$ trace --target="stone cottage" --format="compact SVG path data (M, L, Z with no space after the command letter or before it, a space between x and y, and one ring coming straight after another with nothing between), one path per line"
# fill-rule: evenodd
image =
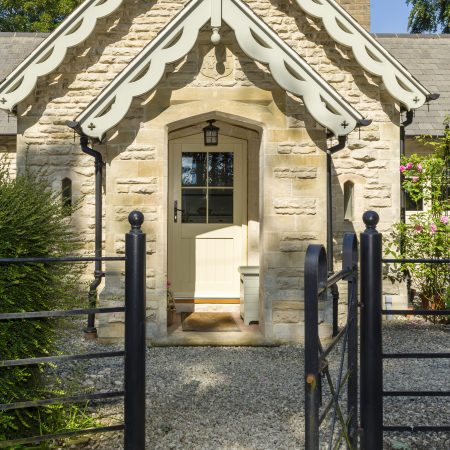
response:
M308 243L326 243L327 239L327 154L332 155L333 191L333 228L337 245L344 231L361 231L361 214L369 208L380 211L382 232L398 219L400 204L399 175L401 111L412 111L437 98L368 32L370 0L87 0L21 62L0 85L0 108L17 116L17 144L15 157L19 170L26 162L31 168L45 166L55 188L83 203L72 222L84 233L89 253L94 248L96 207L102 207L102 240L105 255L123 254L128 212L137 208L145 214L144 230L147 234L147 329L149 337L168 342L167 295L169 289L179 312L242 312L246 330L267 342L294 342L302 339L303 259ZM106 306L123 302L123 265L109 262L99 301ZM96 326L101 339L120 338L124 328L120 315L100 318ZM102 202L95 197L96 179Z

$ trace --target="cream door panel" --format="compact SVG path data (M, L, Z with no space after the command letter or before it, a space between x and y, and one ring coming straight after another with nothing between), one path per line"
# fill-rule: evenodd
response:
M219 146L205 147L200 136L170 141L170 185L171 189L169 201L169 278L175 298L239 298L240 290L240 280L238 268L246 263L246 142L237 139L222 137ZM174 208L175 200L178 208L176 220Z

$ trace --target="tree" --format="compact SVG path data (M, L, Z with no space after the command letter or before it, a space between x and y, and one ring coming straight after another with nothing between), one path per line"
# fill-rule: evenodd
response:
M443 33L450 33L450 0L406 0L408 5L413 5L408 20L408 28L411 33L434 32L439 30Z
M56 28L64 19L69 14L84 0L0 0L0 32L50 32Z

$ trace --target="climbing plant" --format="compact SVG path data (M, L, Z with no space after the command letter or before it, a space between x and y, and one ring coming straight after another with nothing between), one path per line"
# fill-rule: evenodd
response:
M414 155L402 158L400 169L402 176L402 187L416 204L423 204L424 211L418 211L408 216L407 221L395 224L388 247L387 252L398 258L407 259L445 259L450 258L450 161L449 153L450 145L450 131L448 127L449 119L446 119L443 135L438 138L423 136L418 139L420 143L433 147L433 154L426 156ZM450 264L403 264L397 267L393 274L401 279L405 274L411 277L412 286L417 293L416 300L416 305L422 308L439 309L450 308Z

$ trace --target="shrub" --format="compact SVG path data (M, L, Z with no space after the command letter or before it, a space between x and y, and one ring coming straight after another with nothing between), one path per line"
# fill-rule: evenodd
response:
M80 248L80 240L70 226L67 207L62 205L60 197L51 192L44 176L27 173L14 179L9 178L6 164L0 164L0 258L39 257L71 255ZM0 313L62 309L78 301L80 288L79 278L82 267L71 264L47 264L4 265L0 269ZM57 351L55 340L55 318L0 322L0 353L3 359L14 359L54 355ZM56 405L49 407L21 409L14 412L0 413L0 440L48 433L67 428L67 422L72 416L69 406ZM43 381L43 365L20 367L0 368L0 404L36 399L63 393L60 389L56 389L57 380L53 379L53 386L46 387Z
M448 214L450 209L449 192L450 173L449 160L450 130L446 126L443 137L435 139L425 135L419 139L420 143L433 146L434 154L425 157L417 155L402 158L400 169L402 173L402 186L415 203L423 202L424 211L411 214L406 223L398 223L394 226L387 252L400 259L441 259L450 257L450 219ZM427 309L443 309L450 308L450 264L422 264L403 264L395 267L394 276L401 279L405 275L410 276L413 288L417 291L415 306ZM437 320L435 315L432 320Z

